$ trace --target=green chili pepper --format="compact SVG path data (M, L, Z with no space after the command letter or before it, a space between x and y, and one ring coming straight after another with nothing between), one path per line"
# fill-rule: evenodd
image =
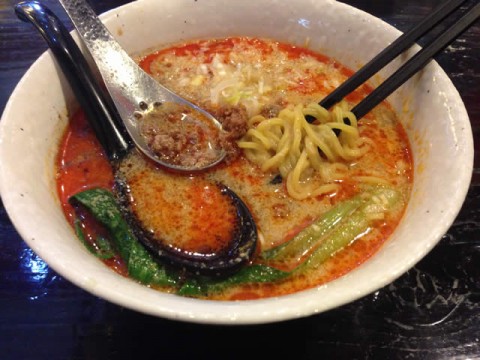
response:
M306 254L312 250L321 239L343 220L354 212L362 203L359 195L349 200L339 204L327 212L315 222L304 229L289 241L275 248L262 252L261 257L267 260L272 259L276 261L292 260L295 259L298 261Z
M306 228L289 241L277 247L263 252L262 256L266 261L274 263L289 260L300 261L302 257L310 252L306 260L292 272L298 272L308 267L318 266L335 253L345 247L368 230L371 225L372 221L369 217L369 212L377 206L381 214L391 210L398 201L401 195L396 191L386 187L377 187L365 193L339 204L327 212L318 220Z
M338 251L344 248L361 236L366 233L372 225L372 219L369 217L371 209L376 206L382 210L378 213L385 213L391 210L394 205L398 202L400 195L396 190L380 187L373 190L372 192L355 211L331 231L328 236L322 239L320 244L307 259L307 260L294 270L297 272L313 267L317 267Z
M321 218L301 232L291 240L280 246L263 252L261 256L265 261L273 263L290 259L299 259L305 254L310 253L305 261L290 272L280 270L268 265L262 264L247 266L229 277L221 279L215 279L204 277L190 277L180 287L177 294L187 296L203 296L220 291L230 286L252 283L265 283L278 281L302 272L309 268L320 266L326 260L336 252L345 247L368 230L371 225L370 213L377 206L384 212L389 211L398 202L400 195L397 191L383 187L378 187L362 195L357 196L336 206L325 214ZM150 254L137 240L123 218L112 193L104 189L93 189L76 194L72 198L87 208L97 220L101 222L110 232L115 246L128 266L129 276L146 284L150 284L174 286L180 284L178 275L169 272L152 258ZM103 240L99 240L98 245L102 252L108 253L108 245ZM86 243L82 233L76 225L77 232L80 238Z
M75 219L74 224L75 231L77 236L88 250L97 257L101 259L109 259L115 256L115 253L108 239L102 237L98 237L95 242L99 248L96 248L86 240L83 232L81 228L80 219Z
M178 281L178 277L174 274L168 271L161 265L153 259L151 255L136 238L133 234L127 223L123 218L120 210L112 193L105 189L95 188L75 194L71 199L85 206L98 221L105 226L112 236L112 240L122 259L126 262L129 275L133 278L143 283L162 286L171 286L176 285Z
M289 274L289 272L282 271L265 265L258 264L244 267L236 273L227 278L217 280L209 278L192 278L186 281L179 290L177 294L188 296L198 296L220 291L230 286L251 283L259 283L274 282L286 278Z

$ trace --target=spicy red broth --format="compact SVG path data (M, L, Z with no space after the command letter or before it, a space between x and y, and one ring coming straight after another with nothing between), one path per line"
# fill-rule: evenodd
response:
M287 188L286 179L278 181L278 171L270 170L266 171L240 148L235 148L227 162L201 174L192 176L192 180L219 182L229 187L241 197L253 214L259 233L258 253L281 245L312 224L335 205L369 192L372 186L387 186L399 194L399 199L393 208L379 213L374 206L368 210L372 215L368 230L326 260L304 272L297 273L282 280L268 283L252 283L233 286L207 295L212 299L247 299L283 295L320 285L341 276L363 263L376 252L389 237L401 219L410 195L413 177L412 159L407 136L391 107L385 101L358 123L358 135L365 139L361 144L362 154L353 160L338 160L341 176L330 180L335 189L323 194L299 199L292 197ZM238 37L198 41L166 47L138 59L140 65L160 82L186 98L214 113L227 113L228 126L235 129L235 141L240 141L248 129L257 126L255 122L238 125L238 115L232 120L232 108L241 110L241 114L248 120L260 115L264 119L279 117L283 109L320 100L353 73L334 60L309 49L269 40ZM97 187L112 189L114 184L112 169L85 118L82 111L72 116L59 149L57 163L57 187L65 214L73 224L74 212L68 201L69 197L82 190ZM128 167L144 169L148 182L160 181L165 188L173 187L178 175L170 174L151 165L134 150L125 161ZM192 224L198 231L212 235L224 232L225 222L212 220L221 216L221 208L217 216L210 217L198 212L201 227ZM349 108L372 89L365 85L345 99ZM208 190L191 193L188 198L195 205L209 197ZM300 180L301 184L309 182L315 186L324 181L307 171ZM105 262L122 274L127 275L121 260L117 257ZM297 263L273 261L272 265L289 272ZM260 256L256 256L252 263L266 263ZM149 201L148 207L162 206ZM160 290L174 292L172 287Z

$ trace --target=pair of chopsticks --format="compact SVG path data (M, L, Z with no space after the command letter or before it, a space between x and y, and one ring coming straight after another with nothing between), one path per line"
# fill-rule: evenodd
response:
M478 4L469 6L466 11L458 11L467 0L451 0L445 2L408 32L402 35L320 102L321 106L328 109L347 95L352 92L404 51L413 46L418 39L437 26L450 15L456 11L464 14L452 25L444 30L441 34L437 36L386 80L352 109L352 113L359 119L365 115L421 69L437 54L442 51L452 42L472 25L480 17L480 3L476 0L472 3Z

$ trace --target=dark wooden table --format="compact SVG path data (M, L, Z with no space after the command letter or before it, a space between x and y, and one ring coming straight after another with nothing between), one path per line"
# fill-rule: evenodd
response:
M184 359L214 358L237 359L258 356L258 352L264 352L272 359L480 359L480 163L477 156L470 191L462 210L454 224L438 245L424 260L395 282L355 302L328 312L302 319L267 325L234 327L197 325L177 322L151 317L122 308L95 297L74 286L53 271L27 247L10 223L4 209L0 205L0 359L107 359L136 358ZM25 71L47 47L32 27L17 20L12 9L16 0L0 0L0 112L4 109L9 96ZM468 110L476 140L480 139L480 25L478 23L437 59L459 90ZM439 4L441 0L348 0L347 2L387 21L404 31ZM123 0L92 0L96 12L102 12L129 1ZM44 0L45 4L66 19L55 0ZM478 141L475 150L476 155L480 148Z

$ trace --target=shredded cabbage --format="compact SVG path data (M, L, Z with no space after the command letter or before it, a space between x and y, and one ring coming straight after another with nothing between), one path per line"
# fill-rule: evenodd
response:
M243 105L245 108L249 117L258 114L262 106L267 103L267 95L275 88L262 74L262 68L253 64L234 64L226 62L222 55L216 53L210 64L201 64L198 69L197 74L190 79L190 84L194 85L201 85L206 74L211 74L213 86L210 91L210 100L213 105L219 105L226 104L234 106Z

